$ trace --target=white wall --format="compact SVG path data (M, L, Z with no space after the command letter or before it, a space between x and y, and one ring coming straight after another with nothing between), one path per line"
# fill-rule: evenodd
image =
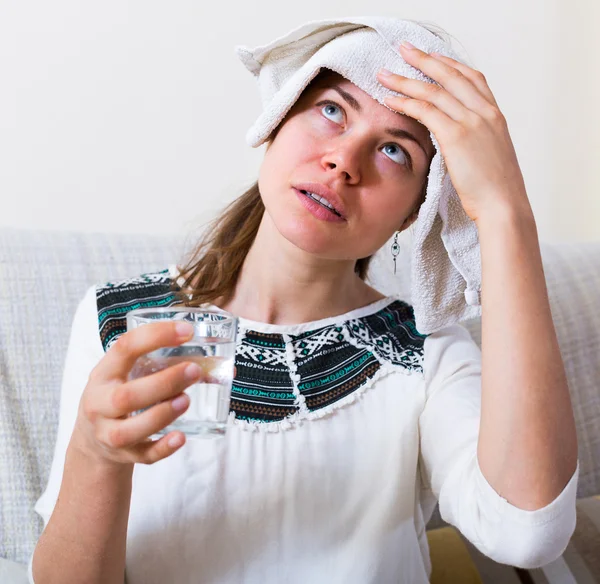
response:
M261 45L308 20L375 13L436 23L456 38L455 43L486 76L509 124L542 240L600 239L600 175L593 166L600 158L600 80L599 2L591 0L567 3L561 0L504 1L466 0L374 4L366 0L305 1L294 4L265 0L258 6L250 2L202 2L187 0L107 0L97 3L68 0L0 0L0 225L29 228L153 232L190 231L207 220L255 179L263 150L248 148L243 137L260 110L256 82L234 55L235 44Z

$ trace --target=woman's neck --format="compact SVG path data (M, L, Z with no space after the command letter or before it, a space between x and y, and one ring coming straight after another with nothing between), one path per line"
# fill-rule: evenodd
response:
M362 307L386 297L367 284L354 273L354 260L329 260L315 257L294 246L279 234L272 234L262 225L245 260L233 294L228 300L214 302L218 307L250 320L274 324L299 324L339 315Z

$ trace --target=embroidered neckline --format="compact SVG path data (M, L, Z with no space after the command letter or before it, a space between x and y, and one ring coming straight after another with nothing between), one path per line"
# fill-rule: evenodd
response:
M379 379L391 373L421 376L425 336L416 330L412 306L394 296L389 296L368 305L341 315L297 325L272 325L239 318L235 360L237 373L232 385L230 421L248 430L275 431L292 428L308 420L313 420L327 416L359 399ZM126 329L126 313L131 309L152 306L169 306L181 303L172 288L173 265L165 270L97 287L98 322L102 345L106 351Z

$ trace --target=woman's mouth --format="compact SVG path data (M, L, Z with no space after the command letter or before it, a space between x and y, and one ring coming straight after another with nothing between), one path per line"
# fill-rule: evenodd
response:
M331 211L340 218L341 216L335 209L331 203L325 198L309 192L304 190L300 190L300 192L309 197L316 202Z
M328 200L308 191L292 188L300 199L306 209L313 215L319 219L335 223L345 222L346 220L331 204Z

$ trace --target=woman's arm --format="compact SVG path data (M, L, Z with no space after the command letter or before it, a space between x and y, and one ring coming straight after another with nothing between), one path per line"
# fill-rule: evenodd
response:
M525 184L506 121L483 74L454 59L402 46L399 51L405 60L438 83L439 87L397 75L379 76L381 83L408 97L389 97L384 101L391 107L418 120L436 135L452 182L467 215L478 226L482 264L482 415L477 451L481 472L496 491L516 507L532 510L542 508L557 497L577 468L577 440L568 386L550 311L534 217L526 193Z
M379 77L382 84L406 97L386 97L385 104L427 126L439 143L450 178L467 216L478 225L482 262L482 350L480 356L462 328L456 325L428 336L425 341L424 368L427 399L420 421L423 484L439 497L441 516L458 527L479 549L497 561L525 567L537 567L555 559L564 550L575 527L575 503L578 472L576 434L568 387L550 311L535 223L508 126L483 73L446 56L401 47L402 58L439 84L437 88L426 82L393 75Z
M90 584L123 584L125 576L125 560L127 528L132 484L133 465L109 465L101 461L96 461L78 450L75 434L66 452L63 479L55 509L36 547L32 565L35 584L79 584L83 582Z
M45 528L30 559L31 576L36 584L96 582L124 584L125 543L133 465L125 466L119 472L111 466L96 463L94 458L81 454L77 447L77 436L74 431L80 401L91 372L104 356L98 332L98 317L95 286L90 286L74 314L62 378L59 423L54 455L47 485L35 508L43 519Z
M480 430L478 444L478 458L481 471L495 491L514 506L529 510L539 509L554 500L564 488L575 471L577 463L577 439L567 380L551 315L535 221L529 207L522 209L506 206L495 209L494 214L484 214L477 219L482 261L482 397ZM525 196L516 200L526 200Z
M172 422L187 409L190 399L178 400L184 390L201 376L202 370L195 365L190 375L189 363L181 363L139 379L128 380L128 372L139 357L165 346L177 346L190 339L193 329L188 324L182 332L175 322L156 323L124 333L107 353L103 351L98 332L98 318L95 287L91 287L76 311L64 368L58 433L48 485L34 508L44 518L45 528L37 544L30 562L30 579L37 584L65 583L108 584L123 584L125 577L127 527L135 463L152 464L172 454L185 443L185 436L178 432L170 432L156 441L147 439ZM136 416L129 415L139 409L148 410Z

